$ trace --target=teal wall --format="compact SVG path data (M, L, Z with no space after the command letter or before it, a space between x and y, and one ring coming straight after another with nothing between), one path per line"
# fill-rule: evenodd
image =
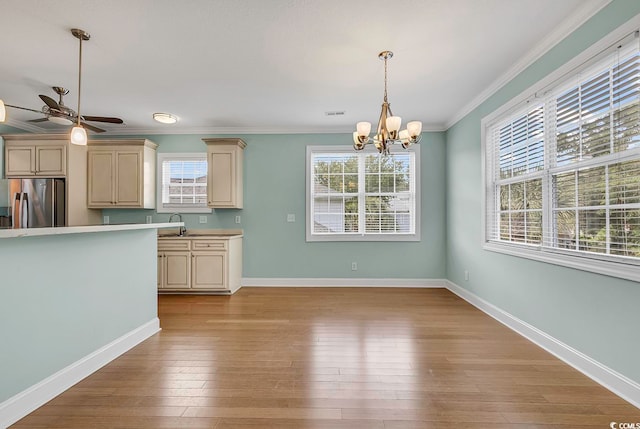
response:
M157 288L155 276L156 252L156 229L143 230L0 239L0 263L2 267L0 310L0 403L157 317Z
M481 248L481 207L482 189L480 123L481 119L550 73L632 17L640 12L640 0L616 0L609 5L472 112L448 130L446 136L447 234L447 278L460 286L613 369L640 383L640 338L638 305L640 301L640 284L633 282L486 251ZM469 281L464 281L464 270L469 270Z
M311 145L349 145L352 136L345 134L238 135L246 142L244 170L244 206L242 210L218 209L208 216L208 223L204 225L198 223L199 214L183 216L188 228L243 228L245 236L243 243L243 277L262 278L394 278L439 279L445 277L445 150L444 133L424 133L421 145L421 218L422 240L418 242L320 242L306 243L305 238L305 188L306 146ZM189 135L147 136L159 145L158 152L203 152L207 149L201 138L214 136ZM104 210L103 215L109 215L111 223L145 222L147 215L153 214L154 221L167 221L170 214L158 214L151 210ZM286 223L287 213L296 214L296 223ZM358 262L358 271L351 271L351 261ZM241 225L234 224L236 214L241 216Z

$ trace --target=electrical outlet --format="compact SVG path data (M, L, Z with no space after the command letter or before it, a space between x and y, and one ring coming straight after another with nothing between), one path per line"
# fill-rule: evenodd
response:
M153 220L152 216L148 215L150 216L146 216L146 223L149 224L153 222Z
M104 225L108 225L110 223L110 219L109 216L103 216L103 223Z
M357 271L358 268L357 263L358 262L352 262L351 265L351 270L353 271Z
M287 222L295 222L295 214L287 214Z
M199 223L202 224L206 224L207 222L207 216L199 216Z
M236 224L240 224L241 222L241 217L240 215L236 215L235 218L235 222Z
M464 272L464 277L465 281L469 281L469 272L470 271L466 270Z

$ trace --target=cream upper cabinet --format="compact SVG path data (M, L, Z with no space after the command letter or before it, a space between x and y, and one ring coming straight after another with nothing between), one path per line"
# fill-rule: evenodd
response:
M102 220L101 211L88 208L87 203L87 146L71 145L68 134L8 134L2 136L4 141L5 177L10 178L44 177L49 178L64 178L66 195L65 208L65 224L69 226L90 225L100 224Z
M5 176L9 178L41 176L46 177L64 177L67 173L67 167L66 163L67 157L67 144L62 144L58 141L44 141L33 144L21 141L15 142L9 140L5 144Z
M103 140L89 142L88 157L88 167L87 196L88 206L94 208L110 208L117 207L140 208L155 208L155 190L156 144L146 139L136 139L134 140Z
M243 208L243 152L246 144L243 140L236 138L207 138L202 140L207 144L208 178L207 184L208 202L208 206L214 208Z

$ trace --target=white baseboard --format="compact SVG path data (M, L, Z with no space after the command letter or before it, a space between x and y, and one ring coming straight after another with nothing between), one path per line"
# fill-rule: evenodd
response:
M80 381L160 330L159 320L157 317L122 336L81 359L55 373L5 401L0 404L0 428L8 427Z
M392 279L370 278L242 278L241 283L243 287L380 287L391 288L395 287L400 288L442 288L446 287L446 279Z
M562 342L533 326L519 319L486 301L469 291L447 280L446 287L452 292L490 316L544 349L623 399L640 408L640 384L611 369L599 362Z

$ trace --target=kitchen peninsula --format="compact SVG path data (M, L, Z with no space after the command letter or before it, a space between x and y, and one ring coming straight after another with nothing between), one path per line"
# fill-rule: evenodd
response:
M158 331L156 272L157 229L182 226L182 223L134 224L0 230L0 262L2 269L0 284L0 337L2 344L0 364L0 428L17 420Z

